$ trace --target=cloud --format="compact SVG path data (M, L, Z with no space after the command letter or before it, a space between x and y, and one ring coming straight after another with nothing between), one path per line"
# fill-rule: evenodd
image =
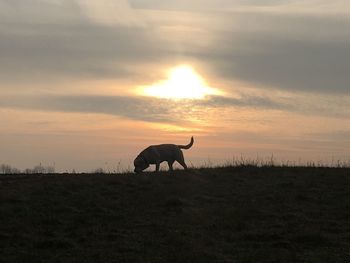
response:
M171 1L149 1L133 0L130 5L125 1L50 1L46 0L10 1L0 0L0 62L2 83L31 83L41 81L51 82L55 79L63 78L86 79L131 79L135 76L149 74L145 68L152 63L161 67L166 64L189 61L210 69L209 73L214 79L242 80L262 89L270 88L293 91L332 94L350 94L350 77L347 70L350 66L350 35L348 30L349 16L329 14L315 11L325 10L329 5L339 7L347 3L340 0L328 4L324 1L317 0L313 3L324 3L316 6L314 13L289 13L265 11L231 11L231 7L244 6L248 8L259 5L273 6L286 11L290 5L306 10L312 10L301 1L264 1L264 5L259 1L233 1L223 0L214 3L223 10L216 10L213 1L179 1L176 5L189 8L189 17L196 10L192 8L202 5L208 10L198 14L189 20L179 19L177 11L172 14L166 12L149 10L138 12L131 7L150 7L167 6L170 10L175 2ZM140 16L148 23L140 24L131 22ZM104 17L112 22L101 21ZM6 89L6 85L0 85L2 90ZM118 18L115 22L111 16Z
M189 1L185 0L179 0L175 1L167 0L129 0L131 6L135 8L148 9L178 10L193 11L216 10L227 10L231 8L247 7L264 6L269 6L285 4L289 2L288 0L266 0L262 1L256 0L218 0L214 1L210 0L193 0Z
M13 108L28 109L46 111L72 112L87 113L98 113L124 117L130 119L151 122L184 123L191 121L191 110L194 108L200 108L201 112L209 107L245 107L269 109L281 109L285 106L266 98L255 97L243 98L239 99L219 97L220 96L209 97L205 100L184 100L178 101L145 97L109 96L76 95L74 96L40 95L36 96L2 96L0 100L0 108Z
M161 41L154 38L151 30L147 31L140 27L113 26L109 27L98 24L92 24L83 19L77 21L54 23L4 23L0 28L0 52L1 56L0 65L1 69L0 76L2 80L11 83L41 81L63 78L81 79L86 78L102 79L111 78L125 78L142 73L131 69L149 61L153 61L158 57L163 58L164 54L161 48Z
M257 14L239 15L234 19L230 20L237 24L242 25L242 29L232 28L216 31L215 39L208 48L193 50L188 55L206 62L217 75L230 80L240 80L251 83L258 87L297 91L350 94L350 76L347 71L350 66L350 35L347 29L350 19L346 16L316 16L263 14ZM229 18L225 19L224 25L229 23ZM259 24L251 23L254 21Z
M279 102L268 97L252 96L243 95L243 96L236 98L220 96L210 96L207 100L199 101L196 103L203 106L218 107L246 107L258 109L281 110L288 110L292 109L292 105L289 105L285 103Z
M205 120L207 117L206 113L215 112L215 109L235 109L243 108L259 110L272 110L285 111L318 116L335 116L345 118L350 117L350 111L343 105L348 105L346 100L338 103L338 107L334 106L334 102L328 105L324 104L318 105L312 102L306 103L296 98L289 99L274 97L251 96L243 95L240 97L234 98L218 96L210 96L203 100L193 100L189 99L181 100L162 99L146 97L111 96L78 95L70 96L54 95L18 96L2 96L0 99L0 108L12 108L27 109L45 111L73 112L84 113L97 113L123 117L129 119L150 122L177 123L181 124L191 123L195 118Z
M59 96L43 95L41 96L3 96L0 100L0 107L5 108L16 108L37 110L46 111L72 112L85 113L98 113L124 117L130 119L153 122L171 122L174 120L169 120L168 115L169 110L165 105L159 104L157 100L145 98L138 98L115 96L87 96L83 95L71 96Z
M322 0L310 0L306 1L302 0L263 0L265 1L257 0L219 0L215 1L209 0L193 0L189 1L185 0L179 0L175 1L169 0L129 0L131 7L143 9L155 9L162 10L200 12L209 11L221 11L228 12L232 11L257 12L264 12L295 13L325 13L329 14L330 12L335 13L349 13L349 9L350 3L346 0L336 0L332 1Z
M19 25L23 23L27 24L31 24L38 23L42 25L49 23L61 23L68 24L72 22L83 18L82 14L79 7L75 1L67 0L28 0L24 1L20 0L0 0L0 20L2 24L1 30L2 29L9 25Z
M271 94L268 96L248 95L250 94L241 93L240 97L234 98L230 97L214 96L209 97L208 100L199 101L195 104L205 107L225 107L223 108L241 107L250 109L273 110L292 112L299 114L314 116L324 116L342 118L350 118L350 110L348 106L350 102L350 99L346 97L340 100L337 96L329 97L317 96L314 98L305 97L305 95L285 97L280 97L277 95Z
M251 54L233 55L230 60L224 60L220 66L221 73L227 78L234 77L263 86L286 89L294 91L299 90L313 92L323 92L332 93L336 92L343 93L350 93L349 85L350 77L347 73L347 70L350 66L350 47L348 43L319 43L317 44L304 42L279 40L273 41L266 41L262 39L252 39L259 47L259 53ZM252 42L246 42L247 45Z
M90 1L82 0L76 0L79 5L87 15L89 17L95 22L107 25L112 25L116 24L123 25L142 25L143 21L136 11L131 8L127 0L117 0L119 1L111 0L88 0Z
M13 21L21 22L26 21L30 23L37 22L54 22L65 23L84 19L89 20L93 23L99 23L105 25L142 25L143 23L141 18L136 11L131 8L127 0L120 0L116 1L112 0L28 0L24 1L20 0L0 0L0 8L1 20Z

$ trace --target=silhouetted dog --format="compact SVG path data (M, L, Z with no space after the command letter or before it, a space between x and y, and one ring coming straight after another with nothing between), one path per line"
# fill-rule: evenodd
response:
M194 142L194 140L192 136L189 145L182 145L168 144L154 145L150 146L144 150L138 155L134 161L134 165L135 167L134 172L139 173L143 171L144 169L148 168L150 164L156 164L156 171L159 171L159 166L163 161L167 161L169 166L169 170L172 171L173 169L172 165L176 161L182 165L186 170L187 166L184 160L183 151L182 153L181 149L190 149Z

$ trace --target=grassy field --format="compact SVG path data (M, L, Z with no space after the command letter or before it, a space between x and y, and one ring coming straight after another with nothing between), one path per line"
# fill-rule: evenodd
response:
M158 173L111 175L54 175L0 176L0 262L167 262L350 262L350 169L340 168L227 167L176 171L172 174L164 172Z

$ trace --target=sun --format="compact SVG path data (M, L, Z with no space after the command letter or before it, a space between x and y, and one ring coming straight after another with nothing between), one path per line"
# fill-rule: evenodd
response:
M203 99L209 95L219 95L220 93L217 89L208 87L204 80L199 74L194 71L192 67L186 65L182 65L171 69L168 74L168 79L158 82L151 86L142 87L142 91L143 95L161 98L176 99Z

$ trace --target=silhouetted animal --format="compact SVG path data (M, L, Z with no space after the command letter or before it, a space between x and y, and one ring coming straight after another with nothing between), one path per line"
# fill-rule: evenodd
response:
M194 140L192 136L189 145L182 145L168 144L154 145L150 146L144 150L138 155L134 161L134 165L135 167L134 172L139 173L143 171L144 169L148 168L150 164L156 164L156 171L159 171L160 164L164 161L168 163L170 172L173 170L172 164L176 161L182 165L187 170L187 166L184 160L183 151L182 153L181 149L190 149L194 142Z

